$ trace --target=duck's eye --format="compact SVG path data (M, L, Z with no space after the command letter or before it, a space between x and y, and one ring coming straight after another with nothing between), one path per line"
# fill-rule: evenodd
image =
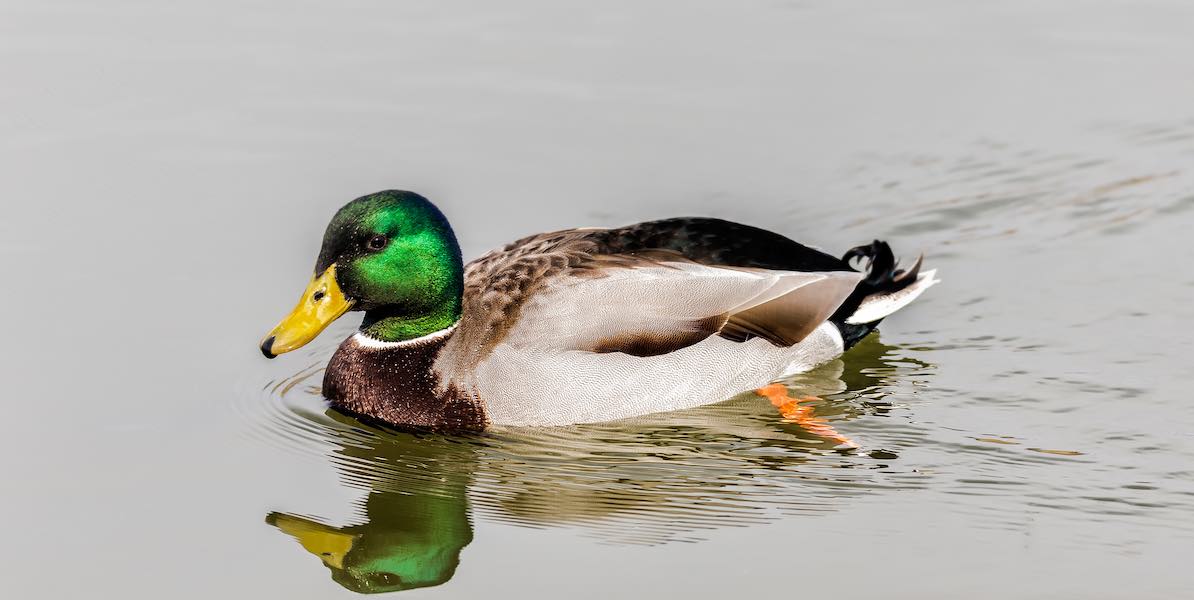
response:
M371 250L380 250L385 247L387 242L387 238L383 235L374 235L367 243L367 247Z

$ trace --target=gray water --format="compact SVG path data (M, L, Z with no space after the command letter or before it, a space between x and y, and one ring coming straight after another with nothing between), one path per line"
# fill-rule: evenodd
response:
M7 401L0 450L4 479L0 588L8 598L324 598L353 596L324 564L337 561L369 585L389 585L417 564L427 586L402 597L1175 598L1191 595L1194 528L1193 354L1194 284L1194 4L1180 0L600 2L314 1L104 2L7 0L0 4L0 252L4 270L2 366ZM328 411L318 396L319 369L354 323L341 322L308 348L267 363L255 346L308 280L322 230L334 209L353 197L385 188L417 189L448 213L469 257L527 233L580 225L615 225L679 214L711 215L763 226L835 252L881 237L909 258L922 250L944 281L848 355L788 384L818 398L816 413L861 446L850 453L781 419L767 401L748 394L715 406L628 423L501 432L479 437L421 437L375 430ZM326 556L291 535L304 527L341 546Z

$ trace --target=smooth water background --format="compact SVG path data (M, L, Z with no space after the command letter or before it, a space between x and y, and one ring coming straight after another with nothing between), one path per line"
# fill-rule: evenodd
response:
M430 547L447 556L464 546L453 578L408 597L574 597L1091 598L1186 597L1194 584L1194 411L1191 407L1194 298L1194 4L1182 0L601 2L311 1L194 2L0 1L0 203L5 419L0 439L3 596L11 598L322 598L351 596L299 542L264 521L271 510L300 515L376 542L390 558ZM469 257L529 232L580 225L614 225L678 214L713 215L761 225L837 252L879 236L908 257L923 250L945 281L842 360L792 381L794 391L822 397L816 411L863 447L851 454L781 421L766 401L747 395L722 405L628 423L445 439L378 432L328 414L317 396L318 370L353 323L340 323L309 348L267 363L255 346L305 286L325 222L343 201L387 187L420 190L449 213Z

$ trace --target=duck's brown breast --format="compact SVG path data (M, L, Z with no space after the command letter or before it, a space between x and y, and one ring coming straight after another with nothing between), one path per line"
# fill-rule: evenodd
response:
M360 334L355 334L342 343L327 366L323 383L323 394L337 409L396 426L438 430L465 431L479 431L485 428L486 420L483 404L477 399L450 386L438 393L440 380L433 368L434 361L450 336L442 335L399 343L380 343L362 339Z

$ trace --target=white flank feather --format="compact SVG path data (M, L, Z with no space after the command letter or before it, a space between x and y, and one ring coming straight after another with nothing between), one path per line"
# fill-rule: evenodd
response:
M601 422L695 407L725 400L739 393L758 388L790 374L807 371L840 355L844 348L835 324L824 323L797 345L783 348L758 337L740 344L715 335L697 344L659 356L637 357L619 353L595 353L580 351L551 352L501 346L476 368L476 390L485 403L491 424L509 426L541 426Z

